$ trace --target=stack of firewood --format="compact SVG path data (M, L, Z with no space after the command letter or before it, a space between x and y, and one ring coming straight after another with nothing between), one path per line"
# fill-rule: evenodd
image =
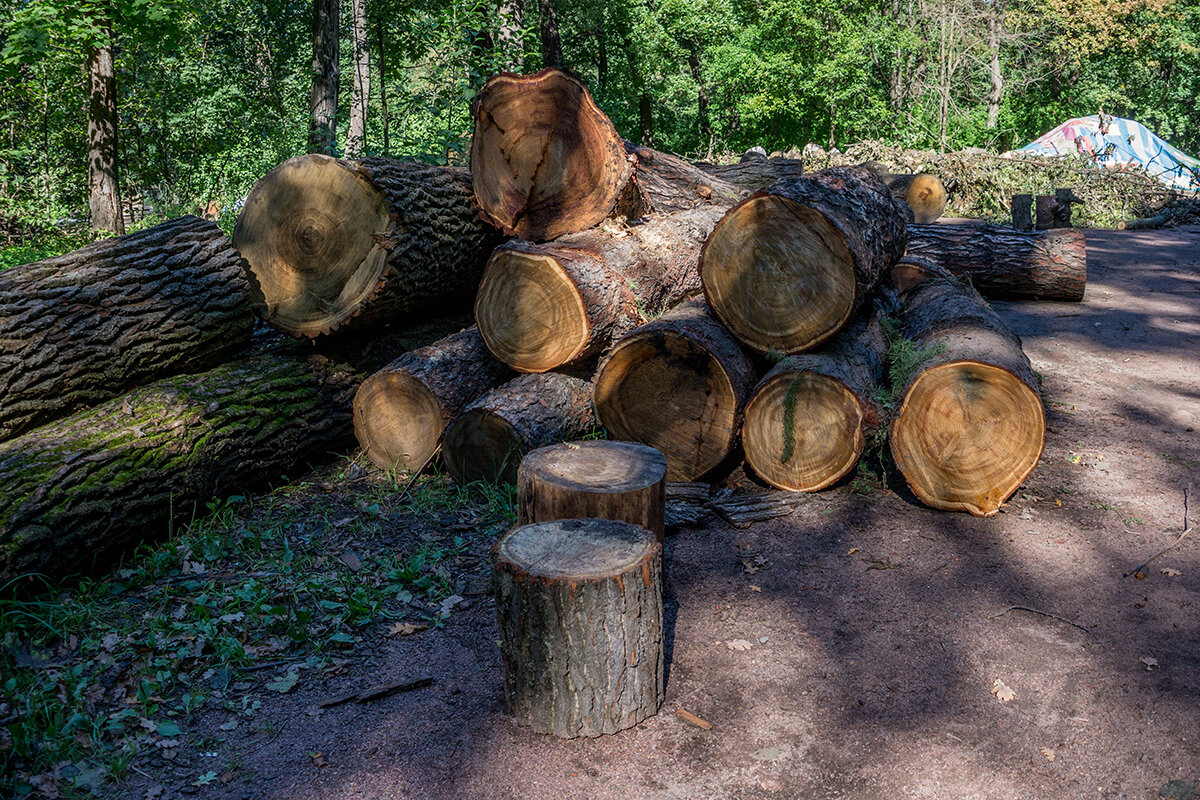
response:
M807 174L788 159L753 159L723 167L694 163L624 141L578 80L557 69L491 79L478 97L470 171L376 158L350 162L315 154L288 160L260 179L245 203L231 241L210 223L188 217L0 275L0 579L35 571L60 575L87 569L137 541L166 531L170 519L219 494L268 482L348 442L351 425L368 458L384 467L413 473L440 456L455 480L512 480L523 452L604 428L610 437L648 443L665 453L670 480L715 479L741 459L769 485L803 491L826 487L850 471L873 432L890 425L893 458L919 497L934 506L988 514L1027 476L1041 451L1043 421L1033 375L1016 339L958 274L989 296L1081 299L1084 282L1083 237L1073 230L1023 232L989 227L912 224L905 198L923 220L937 217L946 199L929 180L883 174L876 164ZM338 341L472 308L477 325L400 357L369 378L253 334L254 316L302 341ZM927 356L890 409L880 407L886 356L883 315L896 318L896 340ZM902 290L891 308L879 286Z

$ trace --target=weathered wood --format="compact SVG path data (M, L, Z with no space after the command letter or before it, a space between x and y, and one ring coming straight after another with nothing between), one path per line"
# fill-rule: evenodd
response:
M555 372L520 376L503 384L467 406L450 424L444 433L442 454L447 470L456 482L464 484L479 480L487 482L514 483L521 457L537 447L580 438L595 426L595 417L591 402L591 383Z
M225 360L247 346L255 320L243 263L218 226L194 217L184 217L126 236L102 241L63 256L0 271L0 441L103 401L142 383L175 374L206 369Z
M854 319L823 347L813 352L786 357L774 366L759 383L746 407L743 443L747 462L762 479L778 488L794 491L815 491L834 484L854 468L870 435L879 427L881 411L877 400L888 346L877 314L871 313Z
M428 461L440 443L446 425L466 406L511 376L511 371L489 353L477 329L473 326L425 347L406 353L365 380L356 393L353 406L355 435L366 456L380 468L410 471L419 468Z
M662 545L645 529L625 522L595 519L540 522L515 529L494 547L494 582L506 700L517 722L539 732L566 738L593 737L629 729L657 712L664 698L664 642L662 592Z
M297 359L259 356L225 365L206 373L166 379L0 444L0 583L29 572L61 577L103 565L141 541L166 536L172 514L186 521L205 501L268 481L350 441L349 396L357 382L357 376L325 371Z
M515 240L498 248L489 261L475 301L475 313L483 338L494 355L520 372L541 372L593 358L609 348L612 342L680 301L701 291L697 266L701 248L724 211L718 206L708 206L659 216L629 228L594 229L564 236L545 245Z
M747 346L760 352L794 353L813 348L833 336L865 300L884 272L890 269L905 251L907 210L872 171L858 166L827 169L805 178L785 180L735 206L721 219L702 251L700 269L705 295L716 316Z
M1036 466L1044 445L1045 422L1036 379L1019 339L971 287L953 277L927 277L903 295L900 333L928 358L908 379L890 429L890 446L895 463L918 498L934 508L965 511L978 516L993 516Z
M662 542L664 534L665 493L667 461L660 452L646 445L615 441L583 441L551 445L533 450L522 461L518 470L517 524L577 518L597 518L625 521L650 530Z
M435 311L469 307L487 257L499 239L498 233L480 219L467 170L374 158L350 162L319 155L305 155L283 162L255 184L238 219L232 241L248 262L267 302L266 321L283 331L298 336L314 337L342 328L367 329L387 324L399 324Z
M966 275L978 290L987 297L997 298L1082 301L1086 287L1087 261L1086 240L1082 232L1074 229L1023 232L1002 226L939 225L909 225L907 254L935 263L958 275Z
M613 439L645 443L661 451L667 458L669 480L688 481L707 475L726 463L737 450L745 401L754 382L753 368L731 335L715 320L701 300L689 301L623 337L602 363L595 381L595 402L597 417Z
M1033 229L1032 207L1033 203L1033 195L1029 194L1015 194L1012 199L1012 224L1015 229L1021 231L1029 231Z

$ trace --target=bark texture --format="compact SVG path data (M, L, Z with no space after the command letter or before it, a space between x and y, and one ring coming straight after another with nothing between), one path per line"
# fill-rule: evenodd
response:
M2 444L0 448L0 572L0 582L34 571L57 577L93 570L144 540L166 535L172 512L185 520L206 500L272 480L312 457L341 446L350 438L349 388L355 377L339 373L321 374L297 359L261 356L225 365L207 373L169 378Z
M967 276L975 287L987 297L998 298L1082 301L1086 286L1086 241L1082 232L1072 229L1041 231L1020 231L1000 226L910 225L907 254L938 264L955 274Z
M564 738L591 737L616 733L634 726L658 711L664 696L664 643L662 593L662 547L648 530L624 522L590 519L538 523L517 528L494 548L494 581L501 654L505 669L505 695L517 723Z
M615 441L583 441L545 446L530 452L522 461L518 470L517 524L580 518L594 518L624 521L652 531L661 543L664 537L666 475L667 463L662 453L646 445Z
M119 181L118 155L117 92L114 62L112 24L110 20L102 19L100 39L89 45L87 55L87 71L89 87L87 135L88 139L87 177L89 196L89 214L92 229L109 231L121 236L125 231Z
M477 329L472 327L403 355L364 381L354 398L354 429L359 443L372 463L385 469L418 470L435 452L447 424L466 406L511 376L511 371L489 353Z
M554 372L532 375L522 375L498 387L469 405L451 423L444 434L442 455L448 471L457 483L464 484L479 480L512 484L515 480L518 464L524 455L537 447L580 438L595 426L595 417L591 403L591 383Z
M206 369L223 361L249 344L254 317L243 261L216 224L193 217L183 217L128 236L98 242L74 253L0 271L0 441L162 376Z
M700 163L694 164L697 168L714 177L745 190L754 191L763 190L782 179L797 178L804 176L803 161L799 159L781 158L755 158L744 160L735 164L723 165Z
M311 66L310 113L310 127L308 139L308 152L332 155L336 152L337 129L336 125L339 85L340 0L313 0L313 19L312 23L313 57Z
M370 60L367 45L368 32L367 27L366 0L351 0L351 27L353 76L351 105L347 143L345 154L347 158L353 159L361 156L365 147L370 91Z

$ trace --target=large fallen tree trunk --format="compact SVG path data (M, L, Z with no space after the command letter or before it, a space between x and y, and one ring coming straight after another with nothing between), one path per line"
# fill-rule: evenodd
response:
M652 212L661 213L711 203L728 206L742 197L741 190L708 175L682 159L623 141L582 82L564 70L549 68L529 77L507 73L490 78L474 103L475 128L471 152L471 170L476 196L484 214L505 232L530 241L546 241L595 226L609 216L637 217Z
M907 211L873 172L865 168L842 167L824 170L809 177L782 181L733 207L719 223L703 249L700 268L705 295L714 313L742 342L759 352L795 353L815 347L833 336L865 300L885 270L889 270L904 252Z
M1083 300L1086 284L1086 242L1083 232L1073 229L1058 229L1043 231L1021 231L999 226L930 225L909 225L907 254L931 261L958 275L968 276L972 284L986 297L1001 298L1079 301Z
M743 442L746 460L758 475L774 487L794 491L815 491L832 485L855 468L868 437L879 427L881 412L878 396L888 346L877 314L873 312L854 319L820 350L786 357L776 364L757 386L746 407Z
M1045 422L1035 375L1017 337L967 284L950 276L927 276L903 295L900 332L925 360L905 383L901 403L891 425L890 445L893 458L913 492L925 503L938 509L967 511L978 516L992 516L1037 465L1044 443Z
M489 353L477 329L473 326L422 348L406 353L365 380L354 397L354 429L360 445L371 462L385 469L418 470L431 458L439 445L446 425L466 406L510 377L512 372Z
M400 323L456 302L468 307L488 255L499 239L497 232L481 220L466 169L433 166L376 158L353 162L312 154L293 158L276 167L255 184L238 219L232 240L248 262L266 300L268 323L292 335L314 337L347 326L366 328L387 323Z
M760 191L783 179L803 177L804 173L803 161L799 159L757 157L759 158L745 158L737 164L722 165L699 162L695 165L707 174L749 191Z
M628 331L701 290L697 266L701 247L724 212L721 207L710 206L659 216L628 229L582 231L542 245L516 240L499 247L489 261L474 305L481 334L494 355L520 372L541 372L597 356Z
M242 261L218 226L194 217L184 217L129 235L97 243L64 256L0 271L0 441L109 398L143 382L174 374L207 369L248 345L255 320Z
M656 448L667 457L669 481L690 481L712 473L719 467L728 463L738 447L744 405L754 381L753 368L731 335L712 317L702 300L694 299L624 336L603 362L595 380L595 406L598 419L613 439L640 442Z
M457 483L464 484L479 480L487 482L514 483L518 466L525 453L542 446L581 438L595 426L595 418L591 401L592 384L586 381L556 372L520 376L498 387L469 405L450 423L443 437L442 457L448 471Z
M204 501L274 479L308 459L345 444L350 434L349 394L357 380L351 374L322 372L299 359L259 356L224 365L205 374L171 377L0 445L0 583L30 572L56 577L92 570L141 541L167 534L172 513L185 520Z

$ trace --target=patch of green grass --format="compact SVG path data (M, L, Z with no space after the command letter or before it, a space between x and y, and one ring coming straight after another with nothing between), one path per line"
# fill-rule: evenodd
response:
M84 236L76 236L54 233L40 238L37 242L13 245L0 249L0 270L19 265L35 262L67 253L85 246L91 240Z

